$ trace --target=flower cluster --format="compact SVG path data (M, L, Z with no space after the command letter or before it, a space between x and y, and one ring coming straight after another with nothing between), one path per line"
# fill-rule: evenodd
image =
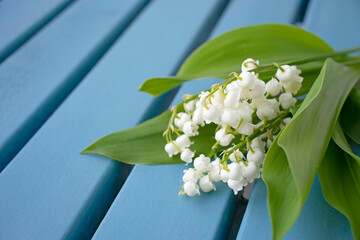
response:
M185 96L183 104L174 107L168 128L164 134L167 140L165 150L171 158L180 153L180 159L187 164L193 163L194 167L184 171L183 179L184 184L180 194L186 194L192 196L200 193L200 189L205 193L216 189L214 182L225 182L236 194L260 175L266 152L279 131L291 120L290 108L298 102L294 96L301 87L303 78L298 75L302 72L294 66L285 65L277 66L276 74L266 84L255 71L259 66L259 62L249 58L242 63L241 73L231 73L231 77L222 83L213 85L211 89L192 96ZM216 125L214 136L216 142L212 145L210 154L197 154L191 147L199 133L200 128L204 128ZM173 134L177 135L176 139L172 140ZM177 111L183 109L182 113Z

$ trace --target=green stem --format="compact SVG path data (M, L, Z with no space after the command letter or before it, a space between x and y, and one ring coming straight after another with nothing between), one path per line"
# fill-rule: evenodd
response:
M325 59L329 57L333 57L345 55L349 53L357 52L360 51L360 46L358 47L349 49L337 52L330 53L317 55L315 56L304 58L295 60L287 61L279 63L279 65L286 65L284 64L291 65L299 65L310 62L321 60ZM253 71L257 72L264 72L272 70L275 68L273 63L269 64L263 65Z

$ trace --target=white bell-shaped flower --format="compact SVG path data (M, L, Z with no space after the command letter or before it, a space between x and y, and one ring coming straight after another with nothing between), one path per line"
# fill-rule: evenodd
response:
M268 100L264 97L266 96L260 96L260 97L253 99L252 98L251 105L253 108L259 108L259 106L260 106L265 102Z
M248 162L248 166L246 166L244 167L243 176L244 177L247 179L252 179L259 178L260 176L261 169L260 168L255 162Z
M195 108L196 100L191 100L193 101L190 101L186 103L185 104L185 108L190 112L194 112Z
M292 119L291 117L286 117L288 118L283 119L283 121L287 126L289 124Z
M264 163L265 155L264 151L258 148L254 148L253 151L255 152L249 151L247 154L247 159L249 162L253 162L259 165Z
M221 122L225 124L227 124L234 128L236 128L240 121L240 116L239 111L236 110L231 108L225 108L221 116Z
M180 159L185 162L187 163L191 163L195 154L194 152L187 148L180 154Z
M299 75L301 72L302 71L298 70L296 66L283 65L280 67L284 70L278 69L275 75L278 80L282 83L293 81L297 81L297 77L298 79Z
M282 86L282 85L278 80L277 82L276 78L272 78L271 80L266 83L265 88L266 92L267 92L272 96L276 96L280 93Z
M189 136L185 135L182 135L178 137L177 138L175 141L175 144L182 150L183 150L191 145L193 143L190 140Z
M194 136L198 135L199 133L198 131L199 127L198 125L191 121L185 123L182 130L183 130L184 134L191 137Z
M272 143L273 142L269 139L267 139L266 145L268 149L271 147Z
M201 104L205 101L203 100L211 93L208 91L202 91L199 95L199 101Z
M249 103L245 102L243 102L239 105L238 110L239 114L241 119L242 119L247 122L252 122L252 115L254 111L252 107Z
M197 107L194 112L193 115L192 121L194 124L203 126L205 125L204 121L205 121L203 117L203 111L204 107L202 106L198 107Z
M300 78L299 81L294 81L286 83L283 84L284 88L285 88L286 92L289 92L293 94L298 94L296 93L300 90L302 83L302 78Z
M256 113L259 118L259 119L264 120L266 116L268 120L270 120L274 118L278 115L279 109L279 103L275 100L277 99L268 99L268 100L262 103L258 108Z
M289 109L291 107L295 106L296 102L297 102L296 98L293 97L291 93L284 93L280 95L279 100L279 101L281 105L284 109Z
M246 59L242 64L241 69L242 72L246 72L256 69L259 65L259 61L257 60L255 61L254 59L250 58Z
M235 137L234 135L230 134L226 134L225 129L226 128L222 128L216 132L215 137L216 141L218 141L221 146L228 146L230 143Z
M211 99L211 103L217 105L223 106L224 104L224 97L220 95L222 94L219 93L219 90L218 90L212 95Z
M239 91L229 91L226 95L224 102L224 107L227 108L236 108L238 107L241 94L241 92Z
M211 180L215 182L219 182L221 179L220 170L221 172L220 164L220 160L218 157L217 159L211 162L210 171L209 175Z
M200 195L199 186L196 184L192 182L186 182L183 187L184 187L184 189L185 193L189 196Z
M184 182L188 182L197 183L197 181L201 178L201 174L200 172L193 169L194 168L189 168L189 169L182 171L184 172L183 179Z
M275 76L277 77L284 87L287 92L292 92L290 93L296 94L300 88L303 80L304 79L298 75L302 72L298 70L296 66L283 65L280 67L284 70L278 69Z
M229 179L229 172L223 169L221 169L220 172L222 182L227 182Z
M244 121L243 121L238 129L238 131L237 131L239 134L250 135L253 133L254 129L254 125L248 122Z
M240 86L240 80L236 80L234 81L230 82L232 83L227 84L227 85L225 89L227 93L228 92L232 91L241 93L242 89Z
M243 168L242 164L236 163L237 162L232 162L232 163L228 165L229 170L230 168L229 175L229 179L236 180L240 180L243 176Z
M261 97L265 95L265 82L261 80L257 79L256 80L255 78L254 83L251 89L251 98L257 98Z
M165 150L168 154L170 158L171 157L178 154L179 152L176 148L172 142L168 143L165 146Z
M176 126L180 129L182 129L185 123L192 120L191 119L191 118L189 114L182 112L181 112L177 114L179 118L175 118L174 122Z
M210 170L210 158L206 157L202 154L200 156L194 159L194 163L193 163L195 168L199 171L202 172L206 172Z
M204 192L209 192L213 190L216 190L216 187L215 186L211 181L209 177L209 175L205 175L207 176L202 177L199 182L199 184L201 188Z
M235 195L237 195L239 191L240 191L244 188L243 187L247 185L247 181L245 179L237 180L230 179L227 181L229 188L231 188L233 190Z
M262 150L264 153L265 149L265 142L260 139L262 138L258 137L256 138L255 138L252 140L250 145L252 149L257 149L255 148Z
M240 80L239 84L242 89L245 90L251 89L254 83L257 78L255 74L256 73L250 72L242 72L240 75L241 80Z
M244 158L244 157L243 153L238 149L236 150L232 153L230 154L229 159L233 162L237 162L237 160L242 161L240 160Z
M208 105L208 109L206 108L203 109L203 118L207 124L211 123L212 122L218 124L220 123L220 119L221 115L223 109L221 105L215 105L211 104L213 105Z
M280 129L282 129L287 125L290 123L291 119L290 117L283 119L283 123L280 124Z

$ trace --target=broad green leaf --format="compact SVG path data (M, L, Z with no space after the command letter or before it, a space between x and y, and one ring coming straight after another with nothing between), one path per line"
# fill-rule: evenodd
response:
M166 142L162 135L167 126L171 114L169 110L162 114L135 127L122 131L110 134L100 139L85 149L82 153L94 153L106 156L115 160L130 164L168 164L185 163L180 160L179 155L171 158L170 159L164 149ZM207 127L201 128L199 132L200 134L191 140L195 142L191 148L196 149L196 154L208 154L211 150L211 146L216 142L213 138L216 125L208 125Z
M345 215L349 220L355 239L360 239L360 163L360 159L358 156L354 155L339 124L338 124L334 131L333 138L329 145L324 158L322 161L318 171L323 193L327 201L335 208Z
M334 52L323 40L309 32L293 26L278 24L263 24L240 28L226 33L207 42L198 48L184 63L176 76L171 78L152 78L143 83L139 90L155 95L159 95L179 85L188 80L202 78L212 77L225 79L231 71L241 71L241 63L246 59L250 57L255 59L259 59L261 64L269 64L275 62L282 62L314 56L321 54ZM312 79L308 78L304 81L309 81Z
M341 125L345 133L354 141L359 144L360 144L360 90L354 88L345 103L343 108L341 112L340 119Z
M278 239L282 238L294 223L301 210L309 191L318 167L328 145L341 109L348 95L355 84L360 77L360 72L356 70L337 63L330 59L327 59L317 79L303 103L291 121L285 128L272 145L267 155L263 169L263 178L268 187L269 192L268 201L273 230L273 235L274 239ZM285 174L279 174L280 168Z

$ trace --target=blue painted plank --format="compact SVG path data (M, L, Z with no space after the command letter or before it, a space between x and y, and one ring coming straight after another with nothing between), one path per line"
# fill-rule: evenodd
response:
M6 60L0 67L0 123L1 127L0 142L0 172L12 158L30 138L78 83L96 63L132 20L137 13L142 9L147 0L125 1L110 0L108 1L87 0L74 3L55 20L48 24L46 28L29 41L18 51Z
M180 191L182 184L182 171L188 167L182 165L171 165L167 166L135 166L115 200L94 236L93 239L115 239L120 237L126 239L225 239L231 225L230 219L232 218L234 210L234 195L225 184L217 184L217 191L192 198L185 196L180 197L176 194ZM217 26L212 37L231 29L251 23L272 22L291 22L294 17L299 1L277 1L272 3L263 1L234 1L229 4ZM194 93L206 88L216 80L208 79L186 83L182 86L175 99L175 103L179 101L184 93ZM270 12L262 14L255 6L260 3L264 4L261 8ZM289 11L283 14L283 9L276 7L282 3L287 6ZM244 4L251 6L251 11L243 8Z
M311 0L309 4L309 8L306 15L305 22L305 29L306 29L316 34L322 38L332 46L335 50L342 50L354 47L360 46L360 1L356 0L344 0L340 1L334 0Z
M332 240L339 240L337 239L348 240L353 239L349 223L344 216L329 205L325 200L322 194L318 177L316 177L308 197L304 205L301 213L295 224L283 239L286 240L304 239L311 240L325 239ZM268 215L267 200L267 191L265 183L259 179L256 182L247 207L237 238L238 239L251 239L255 240L266 239L271 239L272 233L269 214Z
M340 1L332 0L311 0L305 18L305 28L319 35L333 47L338 50L358 46L360 42L360 34L358 22L360 22L360 2L351 0ZM300 215L297 221L291 230L285 235L284 239L353 239L349 223L345 217L330 206L325 200L322 194L320 184L317 176L308 197ZM267 192L265 184L261 181L257 181L250 199L237 239L266 239L271 238L271 226L267 208L266 197ZM262 231L256 231L260 226Z
M56 16L73 1L71 0L53 0L55 1L41 0L28 1L20 0L12 0L10 1L0 1L0 31L1 35L0 42L0 63L13 52Z
M90 238L115 196L121 184L123 166L112 160L92 155L83 155L78 153L92 142L108 133L134 126L140 118L153 97L136 91L143 80L154 75L169 75L177 65L182 56L190 46L198 32L211 12L217 4L216 0L186 1L176 1L160 0L151 3L101 60L11 162L0 175L0 239L55 239L66 238L75 239ZM53 69L47 69L51 75Z

